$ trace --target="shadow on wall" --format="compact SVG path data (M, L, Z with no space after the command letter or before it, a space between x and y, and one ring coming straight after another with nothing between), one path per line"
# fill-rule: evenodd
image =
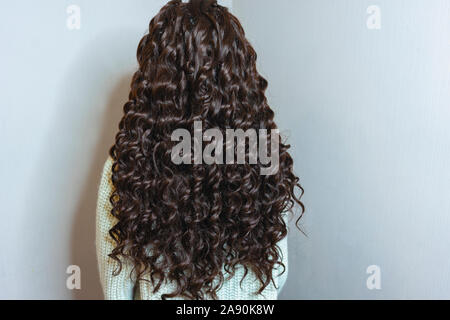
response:
M82 290L73 290L73 299L103 299L103 295L99 278L95 248L95 213L97 198L98 186L100 181L101 173L104 163L108 155L109 149L114 143L114 139L118 129L118 124L122 115L122 108L127 99L129 89L132 75L126 75L119 80L109 99L102 118L103 122L99 124L101 129L97 145L94 149L94 153L91 156L91 165L85 181L75 214L75 219L73 224L72 239L71 243L72 247L72 261L81 267L82 273Z
M135 67L136 39L141 36L136 30L130 29L111 30L95 36L72 55L72 61L67 62L67 69L62 72L63 77L58 80L59 86L51 89L59 93L53 112L47 126L44 140L32 168L32 183L24 199L25 209L29 212L23 222L25 230L29 230L24 236L26 240L21 251L25 271L22 288L24 298L39 299L103 299L97 265L95 245L95 218L98 187L103 166L118 129L118 125L123 113L123 106L128 99L131 80ZM69 290L66 286L66 281L69 276L66 272L69 265L79 266L81 270L81 289Z

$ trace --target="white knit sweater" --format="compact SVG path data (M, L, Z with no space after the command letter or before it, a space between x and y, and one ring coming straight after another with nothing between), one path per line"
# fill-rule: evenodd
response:
M128 262L124 262L122 272L116 276L112 275L113 271L117 265L115 261L108 257L115 245L113 240L109 235L109 231L117 221L110 213L112 207L109 200L113 190L111 178L113 160L109 155L103 167L102 174L98 191L98 196L96 212L96 249L101 283L105 298L109 300L130 300L134 299L151 300L160 300L161 294L173 292L174 284L168 282L160 288L156 294L152 294L152 287L149 281L140 281L137 285L130 278L130 272L133 266ZM284 285L287 277L288 267L287 236L279 244L282 255L282 261L286 267L286 271L280 276L277 275L282 271L282 267L273 270L274 279L278 289L271 283L265 289L262 294L254 294L259 288L259 282L251 269L240 286L240 281L244 273L244 267L239 267L233 277L227 279L227 273L223 268L223 273L226 279L222 287L218 290L217 295L220 300L273 300L277 299L278 294ZM183 298L174 298L174 300L180 300Z

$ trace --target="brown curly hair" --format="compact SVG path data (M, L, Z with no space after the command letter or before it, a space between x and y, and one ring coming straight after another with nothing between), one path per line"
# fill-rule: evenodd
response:
M178 288L169 295L162 295L162 299L180 296L192 299L205 299L207 295L215 299L224 279L222 267L233 276L238 263L246 268L244 278L251 269L261 283L260 294L273 280L272 271L276 264L286 267L280 261L281 253L277 243L287 235L287 227L282 215L287 212L294 214L295 203L301 208L296 226L305 209L300 199L303 191L298 178L293 172L293 160L287 151L290 146L279 142L279 170L275 175L265 176L260 174L262 164L213 164L175 165L171 160L171 150L175 144L170 137L174 129L194 130L194 121L201 121L204 129L218 128L224 132L228 129L276 129L273 110L268 106L265 94L268 83L256 70L257 55L248 41L239 20L224 7L211 0L192 0L188 3L174 0L167 3L150 22L148 34L143 37L137 49L138 69L132 79L129 101L124 105L124 112L115 141L109 152L114 161L112 172L114 191L110 199L113 206L111 214L119 220L109 233L117 244L110 256L119 263L116 275L122 271L121 257L131 260L138 280L143 280L143 275L148 275L156 293L165 279L175 282ZM212 282L219 278L217 285ZM294 192L298 187L299 195Z

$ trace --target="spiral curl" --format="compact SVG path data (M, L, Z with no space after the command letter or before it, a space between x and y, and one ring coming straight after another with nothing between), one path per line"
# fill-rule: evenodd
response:
M224 165L175 165L171 160L172 132L176 129L194 130L194 121L201 121L204 129L218 128L224 132L228 129L276 129L273 111L268 105L265 93L268 83L256 70L257 55L248 40L238 19L215 1L193 0L188 3L172 0L150 22L148 34L141 39L137 51L138 69L133 76L129 96L114 144L108 152L113 159L112 180L115 189L110 199L113 207L111 213L119 222L108 232L117 245L109 256L118 262L117 274L121 272L123 257L132 262L137 281L151 281L155 294L166 279L177 284L173 293L161 295L162 300L179 296L191 299L217 298L217 293L225 278L222 267L233 276L238 265L244 266L246 276L250 269L261 283L259 294L273 281L272 270L278 264L284 267L277 243L287 235L287 227L283 219L283 212L293 212L296 203L301 209L296 226L303 214L305 208L300 200L303 191L298 178L293 172L293 161L288 152L289 146L280 141L279 171L273 176L260 175L262 164ZM295 193L296 187L301 191L299 197Z

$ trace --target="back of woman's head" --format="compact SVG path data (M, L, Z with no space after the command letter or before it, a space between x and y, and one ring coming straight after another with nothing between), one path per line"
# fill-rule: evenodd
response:
M177 142L172 141L172 132L183 128L194 135L194 122L200 122L204 130L215 128L226 134L227 129L265 129L269 131L275 129L274 113L268 105L265 95L267 82L256 70L257 55L247 39L240 23L227 9L210 0L193 0L188 3L172 0L150 22L148 34L140 41L137 52L139 67L132 80L129 100L126 104L115 143L109 151L114 161L112 179L115 189L111 199L113 205L112 214L119 220L109 233L117 243L111 255L121 265L122 258L130 259L140 280L145 274L153 282L155 293L165 279L175 282L178 289L162 298L181 296L200 300L209 295L214 298L224 279L222 268L232 273L239 264L255 274L261 283L260 293L273 281L272 270L280 261L280 251L277 244L287 233L287 227L283 219L283 213L291 210L297 203L303 213L303 206L295 192L295 187L301 188L293 171L293 160L287 151L289 146L279 142L279 170L271 175L261 175L262 163L226 164L175 164L172 160L171 151Z

